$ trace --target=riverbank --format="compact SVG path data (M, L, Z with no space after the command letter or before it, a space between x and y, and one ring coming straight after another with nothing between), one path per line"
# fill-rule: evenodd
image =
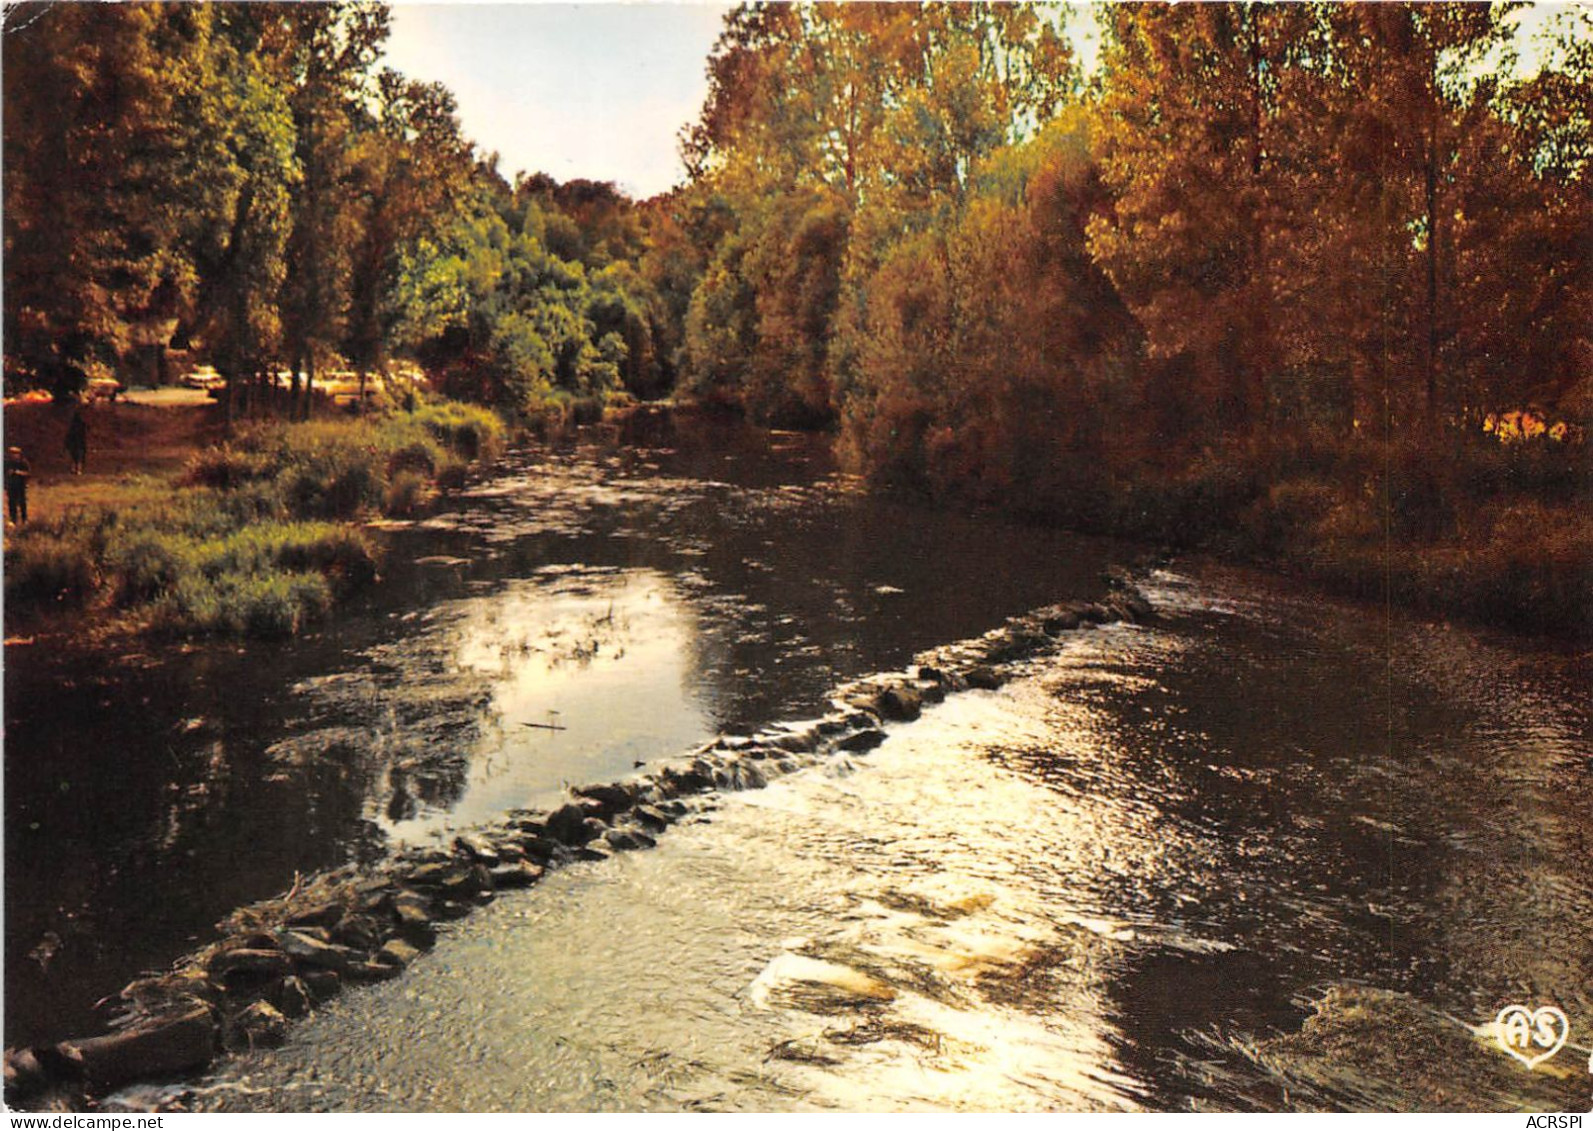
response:
M14 633L62 631L289 636L377 576L377 546L360 527L370 516L411 517L424 508L440 486L458 485L471 463L492 457L502 446L503 425L489 410L441 401L410 412L296 424L260 423L243 426L231 442L217 444L220 423L202 409L98 409L92 426L97 458L122 473L72 478L53 466L46 406L31 414L8 408L7 435L40 452L39 484L30 490L30 522L7 530L5 590L8 629Z
M1127 428L1086 452L1070 448L1045 433L1032 433L998 443L978 428L928 430L923 421L903 420L898 428L844 420L839 447L849 467L878 486L905 490L944 503L969 502L1064 528L1139 540L1274 569L1352 597L1543 637L1593 642L1593 449L1564 421L1531 431L1441 429L1402 436L1340 435L1303 428L1264 438L1203 447L1155 447Z

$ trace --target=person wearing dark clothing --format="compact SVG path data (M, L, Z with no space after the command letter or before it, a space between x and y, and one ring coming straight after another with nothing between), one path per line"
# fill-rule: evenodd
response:
M14 524L23 525L28 521L27 487L31 472L30 464L19 447L12 446L7 450L4 462L4 488L7 500L9 519Z
M75 410L66 435L65 445L72 462L73 473L81 475L85 468L88 443L88 428L81 409Z

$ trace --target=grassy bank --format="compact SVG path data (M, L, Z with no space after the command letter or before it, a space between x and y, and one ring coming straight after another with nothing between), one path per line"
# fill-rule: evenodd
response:
M1017 508L1078 526L1280 567L1337 591L1437 615L1450 615L1536 635L1593 640L1593 486L1587 445L1544 442L1503 445L1488 437L1453 434L1424 442L1373 440L1316 443L1299 437L1272 447L1211 451L1163 468L1146 465L1113 473L1081 468L1073 486L1042 499L1013 495Z
M492 456L502 444L502 424L494 414L479 408L444 401L408 413L350 420L252 426L230 443L199 450L175 476L130 478L101 488L90 499L11 533L5 549L5 599L9 617L47 615L52 611L105 612L136 628L179 634L210 633L286 636L327 611L337 599L370 583L376 577L376 547L356 522L376 515L411 516L423 508L438 488L460 482L471 462Z

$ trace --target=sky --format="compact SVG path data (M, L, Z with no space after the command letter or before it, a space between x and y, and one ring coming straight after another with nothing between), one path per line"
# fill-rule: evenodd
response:
M612 181L638 200L657 194L685 179L676 146L680 129L697 118L707 91L706 61L731 5L693 0L567 4L522 0L516 3L411 3L395 2L386 62L413 78L442 82L456 94L464 131L484 153L497 151L503 176L544 171L562 181L577 178ZM1530 35L1570 5L1543 4L1522 13L1523 31ZM1078 44L1087 67L1095 55L1093 44Z
M483 153L498 151L502 174L545 172L562 181L577 178L612 181L638 199L661 193L685 178L676 148L679 129L697 118L707 91L706 62L730 4L653 2L584 4L522 3L395 4L386 62L412 78L441 82L455 93L464 130Z

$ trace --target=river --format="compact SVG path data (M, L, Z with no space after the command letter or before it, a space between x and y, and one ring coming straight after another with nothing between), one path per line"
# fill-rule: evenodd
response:
M1247 571L1183 562L1145 578L1156 622L1076 633L999 690L957 693L866 755L832 758L754 792L725 794L702 820L672 828L654 850L568 867L458 923L399 981L352 991L295 1028L286 1048L234 1058L192 1089L198 1107L251 1110L553 1110L1586 1108L1593 1015L1593 731L1585 656L1330 600ZM296 871L330 866L555 797L564 783L615 777L715 733L815 715L833 686L1063 597L1098 595L1101 569L1134 548L869 497L835 471L821 441L703 422L663 424L630 449L598 444L517 454L444 514L393 532L382 591L314 638L274 648L203 646L178 657L126 656L96 668L66 654L7 668L7 1042L82 1030L72 1007L176 956L232 906L286 888ZM1509 1003L1564 1008L1572 1038L1551 1069L1530 1074L1471 1034ZM40 750L53 764L19 773L16 749Z

